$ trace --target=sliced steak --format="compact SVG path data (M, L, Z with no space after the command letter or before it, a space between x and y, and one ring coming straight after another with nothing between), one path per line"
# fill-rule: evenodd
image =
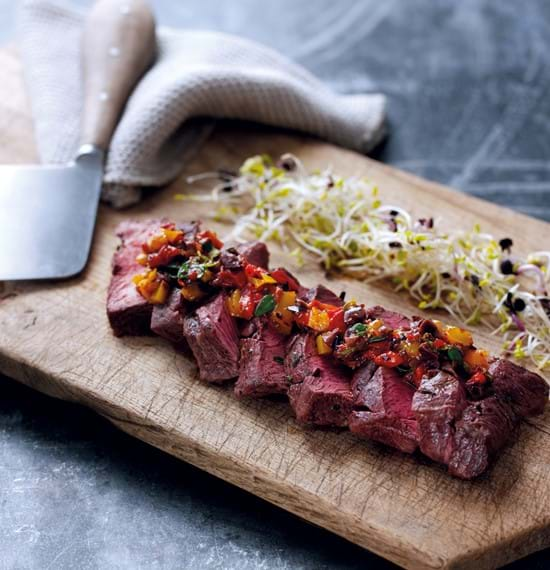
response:
M183 350L187 345L183 331L183 318L186 313L185 305L182 301L181 293L179 288L174 288L165 304L159 305L154 305L151 320L151 331L157 335L175 344L179 349Z
M348 423L348 418L353 406L353 396L351 391L349 374L346 369L335 366L328 366L321 370L319 376L307 376L302 383L292 385L289 390L289 400L298 421L302 423L324 426L346 427Z
M235 249L241 255L251 264L260 267L264 269L268 269L269 263L269 252L265 243L257 241L253 241L251 242L246 242L238 245Z
M235 386L235 394L239 397L260 397L277 394L286 394L289 386L289 382L284 367L285 349L287 337L279 333L272 327L268 318L255 318L253 324L255 332L246 338L241 338L240 349L241 354L238 379Z
M478 402L470 402L464 411L461 418L456 422L455 445L449 463L449 472L453 475L466 479L470 479L479 475L486 470L491 460L495 455L510 439L518 422L518 418L509 404L501 400L496 396L492 396Z
M543 412L549 396L549 387L545 380L535 373L504 359L496 359L490 364L488 372L492 380L492 388L498 397L510 403L517 414L522 417L537 415Z
M347 425L349 416L353 405L353 394L351 390L350 371L344 367L337 364L332 358L319 355L316 349L314 335L306 333L299 333L292 338L289 343L285 360L285 370L292 384L288 392L290 403L299 422L317 425L342 427Z
M110 324L116 336L131 335L144 335L149 333L153 306L141 296L132 280L133 276L143 271L143 267L136 263L136 257L142 252L141 245L150 235L156 231L162 222L158 220L150 220L146 222L132 221L122 222L117 228L116 233L121 242L113 257L111 282L108 289L107 304L107 313Z
M326 362L333 359L324 357L318 354L315 343L315 338L313 334L303 332L296 334L289 339L287 347L287 351L285 359L285 371L293 383L297 383L302 382L307 376L316 376L323 367L326 366Z
M197 361L201 379L213 383L220 383L238 376L239 369L238 365L239 359L239 340L237 327L234 320L230 315L226 305L226 297L224 293L219 293L218 295L189 315L184 318L183 328L185 337Z
M320 301L320 303L332 305L340 307L343 306L344 302L339 296L329 289L322 285L318 285L306 290L301 296L302 299L308 303L314 300Z
M406 316L398 312L388 310L381 306L377 306L369 307L366 311L367 318L372 319L380 319L389 328L394 329L410 329L411 325L411 320Z
M444 371L438 371L424 376L412 400L412 409L418 424L419 445L422 452L433 460L447 464L454 451L454 424L461 416L467 404L465 387L454 374Z
M244 261L257 266L267 269L269 261L269 252L266 245L261 242L253 241L255 242L246 242L236 246L223 248L220 257L221 263L224 269L231 271L241 271L244 267Z
M357 435L383 443L408 453L413 453L418 445L417 422L411 408L413 396L415 391L413 387L402 379L394 369L380 366L372 375L372 365L368 364L355 372L352 384L356 395L355 406L366 409L357 410L351 413L349 424L350 430Z
M361 367L354 371L351 384L352 392L353 392L355 405L359 407L367 407L367 395L369 391L368 386L372 378L378 367L374 362L368 361Z

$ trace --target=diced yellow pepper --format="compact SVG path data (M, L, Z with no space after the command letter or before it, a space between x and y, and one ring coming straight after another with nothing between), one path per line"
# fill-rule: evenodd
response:
M201 298L205 294L200 288L197 282L192 282L194 283L186 284L181 290L181 294L184 299L188 301L195 301Z
M136 285L138 289L143 296L147 298L148 297L147 293L150 286L157 278L157 269L151 270L137 275L132 278L132 280Z
M202 281L206 283L211 281L212 280L214 276L213 272L207 269L208 270L205 270L201 280Z
M444 338L451 344L458 344L464 346L469 346L473 345L473 340L472 336L470 332L465 330L458 327L450 326L446 326L444 333Z
M369 328L373 330L374 331L378 331L383 325L384 324L382 320L378 319L376 319L369 323Z
M271 314L271 318L274 326L281 334L290 334L293 323L293 314L288 309L288 307L293 305L296 301L296 292L292 291L282 291L278 299L276 307Z
M330 323L330 319L327 311L320 309L316 307L311 307L310 314L308 322L308 327L316 331L321 332L325 332L328 330Z
M262 277L258 278L252 277L250 280L255 287L258 288L264 286L262 285L271 284L275 284L278 282L272 277L267 273L262 275Z
M146 278L147 274L148 273L142 273L140 274L136 274L136 275L132 277L132 282L137 285L143 280Z
M183 235L183 233L181 230L177 230L163 229L163 233L170 244L173 244L180 240Z
M168 283L158 277L156 269L137 275L132 278L133 283L135 283L139 293L151 304L161 304L165 303L168 295L169 289Z
M234 317L238 317L241 315L240 302L241 294L239 289L235 289L230 295L227 299L226 304L227 302L227 307L230 314Z
M316 345L318 354L323 355L330 354L332 351L330 347L324 340L321 334L319 334L316 338Z
M148 258L147 254L143 253L141 253L137 256L136 261L139 265L146 266L148 262Z
M148 239L146 243L145 252L150 253L157 252L162 246L168 244L168 239L164 232L157 234L155 234Z
M402 344L402 346L405 351L410 358L414 358L418 357L419 353L419 343L417 342L411 342L407 341Z
M167 282L160 280L155 290L151 294L148 299L149 303L154 304L164 304L167 300L169 289Z
M486 369L488 366L488 358L489 356L487 351L480 349L470 349L465 352L464 357L464 362L473 369L479 368Z

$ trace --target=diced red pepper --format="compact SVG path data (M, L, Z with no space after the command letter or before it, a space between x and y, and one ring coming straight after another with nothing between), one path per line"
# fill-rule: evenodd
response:
M374 359L382 354L387 353L390 349L391 344L389 339L381 341L372 343L368 347L365 352L366 357L370 360L374 360Z
M374 361L377 365L391 368L396 367L402 365L405 361L404 357L400 354L394 351L389 351L378 355L374 357Z
M344 320L344 308L340 308L333 311L328 311L329 317L329 330L337 329L341 332L344 332L346 327Z
M422 365L418 365L415 369L413 375L413 380L414 384L418 387L421 383L422 379L426 373L426 367Z
M217 236L213 231L207 230L197 234L197 242L203 242L209 240L215 248L220 249L223 247L223 243Z
M433 344L436 349L440 349L444 348L447 344L444 340L438 338L433 341Z
M217 274L213 285L224 287L243 288L247 283L247 278L244 271L230 271L224 269Z
M166 265L170 263L170 261L181 254L181 250L171 245L163 245L157 253L153 253L148 256L148 263L151 268L155 268L162 265Z
M300 286L297 280L293 278L291 274L282 268L278 268L270 272L270 274L278 283L282 285L286 285L289 289L295 291L299 291Z
M469 378L468 383L473 384L483 384L487 381L487 377L486 374L481 371L478 371L475 373Z
M420 340L420 336L422 336L416 331L409 331L411 332L406 332L406 339L411 342L415 342Z
M254 316L254 312L257 305L260 300L263 296L263 292L262 292L255 288L247 285L241 291L241 296L239 302L241 315L240 316L245 319L250 319Z
M309 310L305 310L297 313L295 313L295 321L297 325L305 329L308 325L309 320L310 316L310 312Z

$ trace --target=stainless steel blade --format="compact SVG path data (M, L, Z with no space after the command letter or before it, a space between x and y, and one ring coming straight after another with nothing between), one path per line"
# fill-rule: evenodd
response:
M77 274L84 268L89 255L101 189L104 153L98 148L88 145L81 149L75 162L65 166L0 166L0 280L44 279L70 277Z

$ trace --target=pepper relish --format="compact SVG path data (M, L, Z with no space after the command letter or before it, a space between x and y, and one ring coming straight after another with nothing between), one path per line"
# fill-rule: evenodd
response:
M222 242L213 231L200 231L186 232L167 222L144 243L136 260L145 270L133 278L137 291L151 304L162 304L166 302L172 287L179 287L183 300L193 303L220 289L227 291L227 308L232 317L249 320L255 317L267 316L275 329L283 335L289 335L296 330L310 331L315 334L317 351L321 355L332 355L351 368L355 368L370 360L379 366L394 368L416 386L434 361L450 365L468 384L477 386L485 384L488 379L489 354L475 347L470 333L458 327L447 326L436 320L421 319L413 320L410 326L392 329L380 318L367 318L364 305L352 301L338 305L323 303L317 300L305 301L300 294L303 290L298 282L283 267L270 271L249 263L240 255L237 269L224 267L221 257Z

